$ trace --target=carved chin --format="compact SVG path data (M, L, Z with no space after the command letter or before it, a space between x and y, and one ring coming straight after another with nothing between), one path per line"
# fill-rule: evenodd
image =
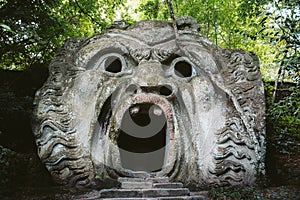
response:
M174 134L173 105L165 98L155 94L140 94L126 99L126 100L118 103L114 106L110 103L115 102L111 97L106 100L106 102L102 108L98 121L101 122L100 126L101 136L108 135L107 139L111 145L110 149L107 153L106 157L110 157L109 162L110 167L120 173L123 171L135 171L158 172L163 170L167 164L170 164L168 151L170 146L171 140L173 140Z

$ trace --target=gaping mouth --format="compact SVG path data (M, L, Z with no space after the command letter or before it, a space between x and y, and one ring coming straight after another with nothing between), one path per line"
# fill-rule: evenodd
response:
M120 133L117 140L119 148L128 151L135 153L148 153L153 152L162 148L165 146L165 141L166 127L167 123L166 118L162 110L157 106L148 102L147 104L134 105L127 110L124 115L122 119Z
M101 111L98 117L98 121L94 128L95 133L92 140L92 144L95 160L100 163L105 163L105 165L110 166L120 172L129 170L136 171L143 171L150 172L161 171L170 164L171 155L169 150L174 143L173 140L174 139L173 106L167 99L156 94L148 94L142 93L117 101L113 98L113 94L108 98L101 107Z
M119 148L121 164L123 168L138 171L159 171L163 166L165 158L165 152L167 129L167 119L163 110L159 106L152 103L145 103L133 105L128 109L125 112L122 118L120 132L117 139L117 144Z

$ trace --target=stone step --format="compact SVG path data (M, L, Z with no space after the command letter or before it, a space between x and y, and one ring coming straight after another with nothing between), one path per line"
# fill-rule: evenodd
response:
M122 182L121 184L121 188L124 189L141 189L158 188L182 188L183 186L183 184L179 182L177 183L154 183L147 181L149 182Z
M101 198L101 200L156 200L159 198Z
M147 178L151 177L151 174L147 172L141 171L134 171L130 173L131 175L132 176L136 178Z
M152 182L126 182L122 181L124 182L121 182L121 188L124 189L148 189L152 188Z
M118 182L122 183L123 182L145 182L145 179L143 178L138 178L124 177L119 177L118 180Z
M145 179L148 181L152 181L154 183L165 183L169 182L169 177L154 177L153 178L149 178Z
M166 197L159 197L155 199L162 200L206 200L206 197L202 195L198 195L200 196L182 196Z
M153 188L182 188L183 186L183 184L179 182L175 182L177 183L153 183Z
M184 196L189 194L189 189L185 188L156 188L158 189L154 189L144 190L143 193L143 197L165 197L180 196Z
M163 197L147 198L103 198L103 200L206 200L206 197L202 195L198 195L200 196L179 196L167 197Z
M143 191L140 189L133 190L129 189L102 189L100 192L100 197L103 198L135 198L133 197L139 198L143 197Z
M118 182L122 183L123 182L146 182L150 181L154 183L165 183L169 182L169 178L167 177L160 177L144 178L140 178L124 177L119 177L118 180Z
M103 198L115 198L113 197L121 198L125 198L144 197L166 197L181 196L185 196L189 194L189 190L186 188L169 189L165 188L157 188L155 189L134 189L136 190L128 189L105 189L100 191L100 197Z

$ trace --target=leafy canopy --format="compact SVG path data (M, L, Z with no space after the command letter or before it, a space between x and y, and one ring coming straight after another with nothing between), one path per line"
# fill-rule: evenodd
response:
M288 136L296 136L300 138L298 129L300 122L299 100L300 94L300 49L300 0L188 0L172 0L175 16L193 16L202 26L200 33L209 38L217 45L227 48L240 48L255 52L261 60L260 68L264 79L275 81L275 85L270 87L273 93L273 98L268 111L268 119L274 124L273 130L277 133L271 141L278 147L282 144L289 144L280 142ZM87 37L103 31L116 19L124 19L131 22L146 19L171 20L166 0L81 0L0 0L0 69L15 70L29 69L34 66L48 65L57 51L62 45L63 41L71 37ZM276 93L281 82L288 81L294 83L285 97L279 102Z
M120 0L115 1L111 0L0 0L0 69L22 70L38 64L49 64L55 53L61 46L64 40L70 37L87 37L104 30L116 19L124 19L131 22L144 19L152 19L171 20L166 0L141 0L137 1L131 0L124 1ZM175 16L193 16L202 26L200 33L209 38L217 45L230 48L240 48L255 52L261 60L261 70L264 78L275 80L279 67L281 76L287 77L294 81L299 79L299 10L300 0L275 1L265 0L208 0L172 0Z
M118 1L108 0L19 0L0 0L0 68L14 70L22 70L30 67L36 64L48 64L51 60L58 48L60 48L64 40L70 37L86 37L104 30L114 19L116 10L123 6L125 1L117 0Z

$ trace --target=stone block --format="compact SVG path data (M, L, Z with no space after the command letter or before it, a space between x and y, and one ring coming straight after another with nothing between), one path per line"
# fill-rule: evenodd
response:
M121 187L123 189L148 189L152 188L152 182L122 182Z
M155 189L143 190L143 197L165 197L180 196L184 196L189 194L189 190L187 188L173 189L159 188L161 189Z
M182 188L183 186L183 184L181 183L153 183L153 188Z

